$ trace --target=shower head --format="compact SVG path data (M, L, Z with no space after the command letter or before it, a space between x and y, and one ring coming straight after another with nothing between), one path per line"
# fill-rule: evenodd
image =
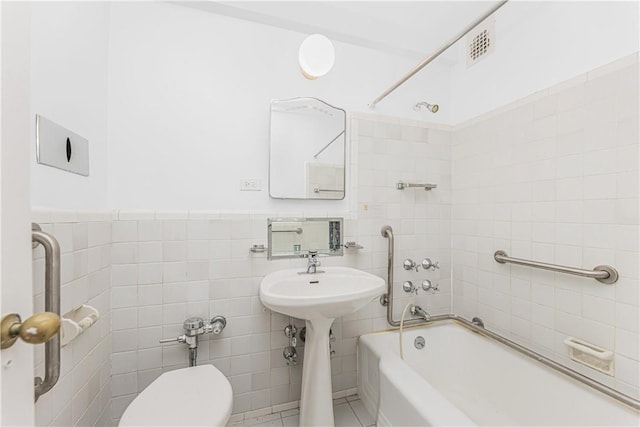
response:
M413 107L415 111L419 111L421 106L423 106L433 113L435 113L439 110L439 106L436 104L430 104L426 102L419 102Z

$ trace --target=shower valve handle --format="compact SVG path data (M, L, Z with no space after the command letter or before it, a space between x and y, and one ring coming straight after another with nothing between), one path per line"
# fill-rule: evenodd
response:
M426 270L431 270L433 271L440 268L439 266L439 262L438 261L434 262L429 258L424 258L421 264L422 268Z

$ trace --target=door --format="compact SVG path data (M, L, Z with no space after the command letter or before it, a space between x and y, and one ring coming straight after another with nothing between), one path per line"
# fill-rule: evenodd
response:
M30 16L28 3L2 1L0 5L1 46L0 79L1 104L0 123L0 311L3 316L9 313L17 313L24 319L32 314L31 247L29 167L30 118L29 113L30 53ZM18 340L13 346L0 352L0 380L1 384L0 425L34 425L34 385L33 346Z

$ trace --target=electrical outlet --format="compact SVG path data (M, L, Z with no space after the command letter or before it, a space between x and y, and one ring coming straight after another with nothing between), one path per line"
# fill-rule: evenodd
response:
M261 180L257 179L242 179L240 182L240 191L261 191Z

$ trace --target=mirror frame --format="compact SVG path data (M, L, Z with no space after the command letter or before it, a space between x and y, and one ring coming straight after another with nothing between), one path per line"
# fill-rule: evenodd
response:
M267 260L278 259L288 259L307 258L307 253L293 254L273 253L272 248L273 243L272 238L272 223L291 222L318 222L323 221L327 223L333 221L340 223L339 249L334 251L326 252L318 252L318 255L322 257L327 256L344 256L344 219L341 217L312 217L306 218L284 217L279 217L275 218L267 218L267 235L268 239L267 252Z
M332 200L336 201L345 200L347 188L346 175L346 170L348 165L347 152L347 111L339 107L330 104L318 98L312 97L293 97L295 98L281 99L273 99L270 101L269 130L269 153L268 176L268 181L269 197L273 199L284 200ZM343 125L344 129L344 136L343 157L344 161L343 176L344 190L341 198L323 198L287 197L279 197L272 194L271 170L272 148L271 134L272 130L271 110L274 102L282 102L300 100L305 100L305 99L318 101L331 108L342 111L344 114L344 121Z

